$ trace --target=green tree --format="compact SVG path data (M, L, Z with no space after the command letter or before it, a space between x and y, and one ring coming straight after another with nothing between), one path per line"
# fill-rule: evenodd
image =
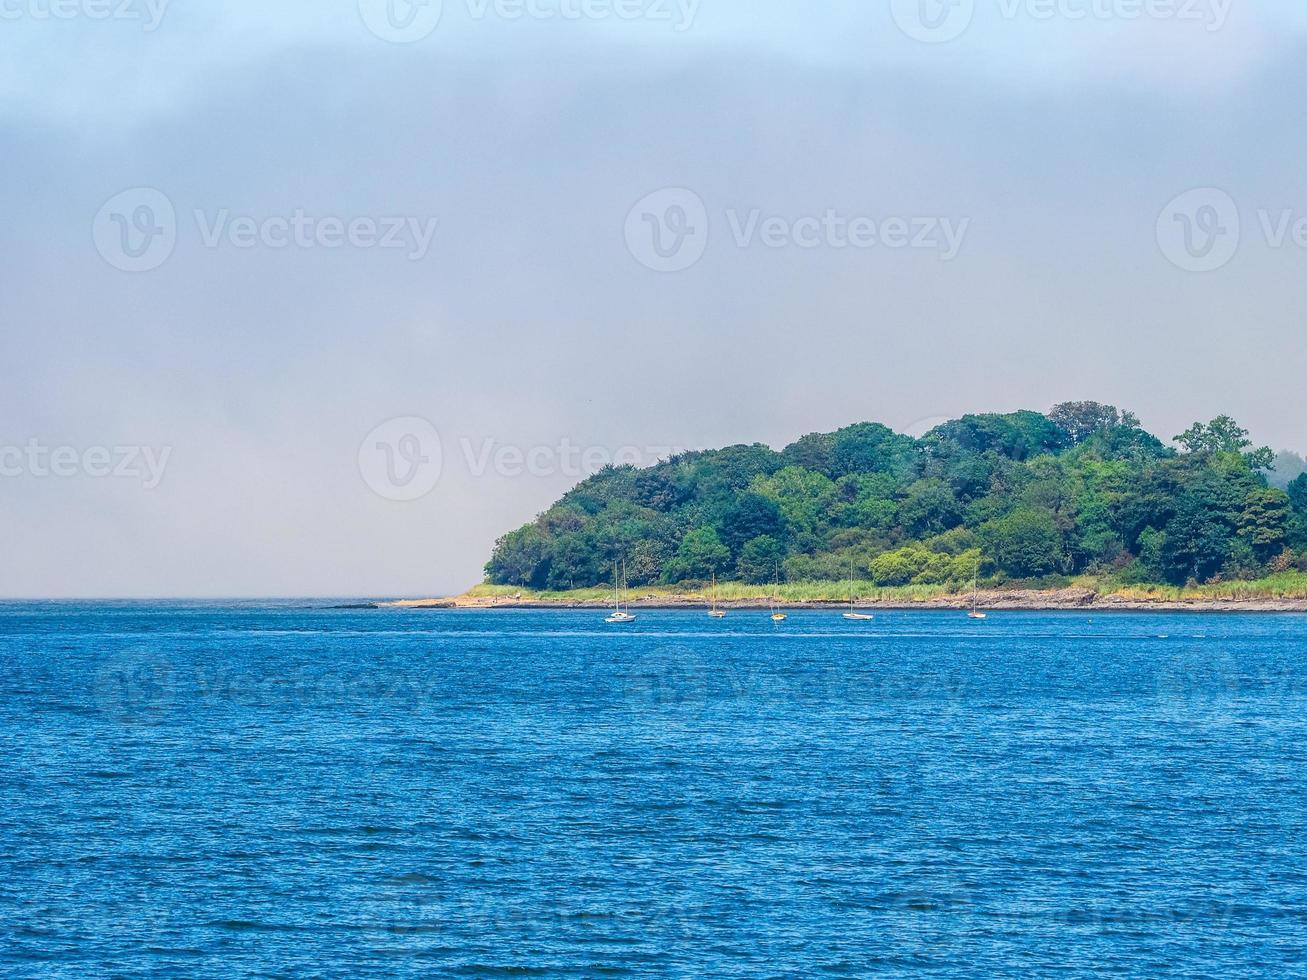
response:
M682 540L675 557L668 565L665 576L671 582L693 579L705 580L729 566L730 551L721 541L715 529L709 526L692 529Z
M1257 488L1248 495L1239 522L1238 534L1246 540L1253 550L1256 560L1265 562L1281 552L1285 546L1291 515L1290 499L1284 491L1271 488Z
M833 433L812 433L803 436L784 449L782 453L788 464L800 466L811 471L830 475L832 471L832 455L835 437Z
M1286 493L1294 513L1299 516L1307 516L1307 474L1302 474L1287 485Z
M962 508L955 494L942 481L920 481L909 490L906 499L899 505L899 521L908 536L917 539L939 534L959 525L963 518Z
M1140 536L1138 561L1144 574L1142 580L1150 582L1160 582L1166 580L1166 567L1164 557L1166 546L1166 532L1149 527Z
M1228 415L1196 425L1177 438L1181 453L1140 429L1134 416L1098 402L1062 403L1048 414L971 415L940 426L918 442L872 422L805 436L779 453L761 444L687 453L646 468L608 467L583 481L531 523L500 538L485 570L490 581L518 586L567 588L607 584L614 559L625 559L631 584L700 580L713 573L769 580L779 562L795 577L843 578L850 557L862 568L876 561L880 582L958 581L958 555L982 545L989 565L1008 577L1038 577L1054 572L1123 573L1136 582L1255 576L1307 564L1307 475L1288 481L1287 495L1271 489L1260 471L1269 458Z
M740 495L722 516L719 535L721 539L736 557L740 556L746 543L758 537L765 536L779 541L784 535L784 521L779 504L775 499L756 492L747 492Z
M571 589L590 584L607 573L607 567L600 568L600 555L592 542L583 533L569 532L556 537L551 541L545 584L547 588L557 590Z
M831 523L840 528L853 527L879 531L887 530L895 525L898 514L895 483L893 479L882 474L853 474L841 478L835 485L835 497L831 509Z
M1015 578L1032 578L1047 575L1059 570L1063 560L1062 541L1052 514L1047 511L1030 508L1022 508L982 526L980 532L984 552L1002 572Z
M1165 540L1162 551L1162 568L1166 581L1179 585L1191 580L1201 583L1209 580L1218 573L1231 558L1233 550L1228 526L1220 518L1220 514L1205 506L1197 494L1187 494L1182 498L1175 515L1165 528Z
M1070 444L1070 438L1065 430L1042 414L1030 411L1021 411L1004 415L968 415L935 428L923 439L927 452L935 455L980 454L991 451L1011 459L1021 461L1043 454L1060 452Z
M505 535L498 540L493 554L486 566L486 573L489 580L495 583L531 587L543 587L547 573L546 562L549 544L541 530L537 526L529 525Z
M872 423L862 423L836 431L832 440L830 477L837 478L855 473L904 473L914 465L917 453L916 441L909 437L895 433L884 425Z
M785 550L779 541L767 534L750 539L743 547L737 565L737 572L742 580L749 583L758 584L769 582L778 574L779 567L785 556Z
M1269 470L1275 466L1275 454L1267 447L1252 449L1253 443L1248 437L1249 433L1231 417L1222 415L1208 423L1196 423L1183 433L1174 438L1188 453L1228 453L1241 455L1252 470Z
M910 583L930 565L931 553L918 546L912 546L879 555L870 562L869 573L873 582L878 585L889 587L906 585Z
M1062 402L1047 413L1050 420L1067 432L1073 444L1080 444L1097 433L1116 428L1139 429L1139 420L1133 413L1123 412L1116 407L1092 401Z
M1288 485L1286 492L1291 508L1291 514L1287 534L1289 545L1299 551L1307 551L1307 474L1299 476Z

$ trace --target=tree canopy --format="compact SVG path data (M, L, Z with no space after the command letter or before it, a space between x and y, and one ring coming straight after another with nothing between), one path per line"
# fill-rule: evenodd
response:
M833 581L850 573L883 585L964 583L977 573L996 580L1037 580L1086 572L1116 575L1124 581L1170 583L1256 577L1300 563L1307 552L1307 475L1299 476L1285 490L1269 486L1265 473L1275 462L1270 450L1254 448L1245 430L1227 416L1196 424L1175 439L1178 451L1143 430L1134 414L1094 402L1067 402L1045 414L1029 411L964 416L915 439L871 422L804 436L778 452L759 444L683 454L648 468L608 467L577 486L535 521L500 538L486 569L492 582L546 589L590 587L610 581L613 561L623 557L631 585L706 581L711 576L763 583L775 577Z

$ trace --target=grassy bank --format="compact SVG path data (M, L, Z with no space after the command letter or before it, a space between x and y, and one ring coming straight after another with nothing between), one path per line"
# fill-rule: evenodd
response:
M1287 572L1252 581L1233 581L1204 585L1179 587L1167 585L1121 585L1107 583L1110 587L1100 593L1116 595L1129 599L1161 601L1212 600L1252 600L1256 599L1275 600L1307 600L1307 572Z
M1086 576L1054 581L1045 579L1037 582L982 582L979 587L984 594L1023 592L1055 592L1060 589L1076 589L1135 602L1182 602L1258 600L1307 600L1307 573L1288 572L1253 581L1235 581L1204 585L1180 587L1161 584L1123 584L1109 578ZM847 601L849 589L847 581L785 582L778 586L725 582L717 584L718 599L725 603L765 600L773 596L786 603ZM602 587L563 591L536 591L509 586L482 584L464 593L467 600L578 603L604 602L612 597L612 588ZM854 581L853 592L859 601L887 603L914 603L968 595L970 588L929 585L885 587ZM630 589L631 599L681 602L697 599L707 603L711 587L643 586Z
M786 602L823 602L846 601L848 597L848 584L839 582L788 582L779 586L724 582L717 585L717 598L723 602L746 601L775 597ZM469 598L492 599L508 599L518 596L535 601L582 602L611 600L613 591L611 587L556 591L536 591L507 586L481 584L464 594ZM917 601L949 595L952 591L944 586L909 586L890 588L854 582L854 594L862 599L892 601ZM685 599L698 597L707 603L712 587L660 586L631 587L631 598Z

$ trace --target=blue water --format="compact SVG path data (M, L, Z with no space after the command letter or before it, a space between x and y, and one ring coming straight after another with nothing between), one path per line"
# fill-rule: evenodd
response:
M883 613L871 624L846 624L837 614L799 613L777 628L762 614L642 613L634 626L613 628L586 612L406 612L310 608L305 604L0 604L0 972L25 977L796 975L1302 975L1307 937L1307 616L999 614L978 625L955 613Z

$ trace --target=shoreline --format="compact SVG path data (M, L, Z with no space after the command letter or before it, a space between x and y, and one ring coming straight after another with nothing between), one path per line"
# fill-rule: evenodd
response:
M1143 599L1115 594L1102 594L1084 589L1071 588L1056 590L1012 590L981 592L977 594L977 608L987 611L1173 612L1257 612L1280 613L1307 612L1307 598L1237 598ZM549 598L522 596L490 596L466 594L452 597L378 602L376 608L415 610L517 610L548 609L601 610L611 608L611 599ZM854 604L856 610L920 611L960 611L970 608L970 594L957 594L918 599L865 599ZM658 610L706 609L707 600L698 594L633 596L628 603L631 609ZM777 606L788 611L847 609L848 601L815 599L777 602ZM728 611L757 611L770 609L770 597L764 596L718 601L718 607Z

